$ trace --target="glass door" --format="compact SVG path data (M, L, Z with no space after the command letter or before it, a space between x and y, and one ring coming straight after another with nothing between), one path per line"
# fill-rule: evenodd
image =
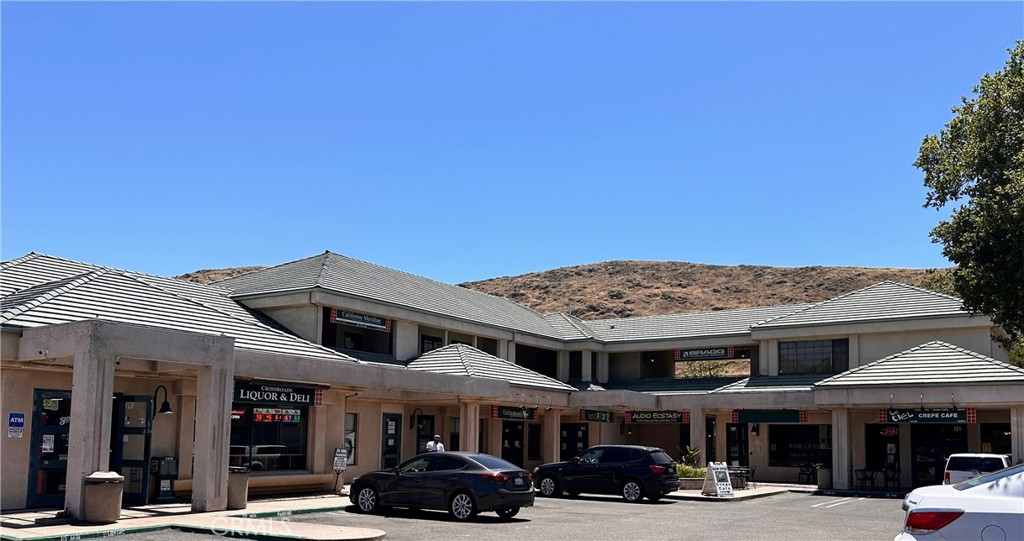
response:
M381 468L385 469L395 467L399 465L401 456L401 425L402 415L389 413L382 414Z
M111 449L110 470L120 473L124 478L123 507L147 505L149 496L149 467L153 409L153 398L149 396L131 396L115 395L113 410L114 416L111 433Z
M71 408L71 391L35 389L34 393L29 480L26 506L30 508L37 507L47 507L60 508L64 506L65 496Z
M727 423L726 446L727 444L727 464L730 466L749 466L748 448L749 440L747 423Z

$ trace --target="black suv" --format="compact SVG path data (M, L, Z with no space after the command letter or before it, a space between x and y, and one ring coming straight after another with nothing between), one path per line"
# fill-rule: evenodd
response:
M630 445L599 445L588 449L569 461L541 465L534 470L534 485L542 496L555 497L565 492L572 496L582 493L619 494L628 502L637 502L646 497L652 501L656 501L666 494L678 490L678 479L675 461L660 448Z

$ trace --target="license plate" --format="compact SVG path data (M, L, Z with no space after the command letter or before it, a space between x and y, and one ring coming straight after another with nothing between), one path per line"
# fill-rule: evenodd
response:
M525 483L524 482L522 478L516 478L514 482L515 485L517 486L521 486Z

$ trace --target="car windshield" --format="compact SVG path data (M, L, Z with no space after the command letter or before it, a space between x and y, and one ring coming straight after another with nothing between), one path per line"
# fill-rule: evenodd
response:
M954 456L949 458L946 470L965 471L978 471L989 472L1004 468L1004 463L1002 459L995 457L980 457Z
M953 489L961 491L1017 474L1024 472L1024 464L1020 464L979 476L952 486Z
M511 463L499 458L493 456L480 454L482 455L472 455L471 458L487 468L494 470L516 470L521 468Z

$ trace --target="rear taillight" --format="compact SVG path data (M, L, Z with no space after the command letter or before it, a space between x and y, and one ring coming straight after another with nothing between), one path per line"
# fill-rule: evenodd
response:
M943 484L950 484L950 481L951 477L949 471L945 471L944 474L944 479Z
M929 534L938 530L946 526L964 514L963 510L955 509L948 510L912 511L908 514L906 521L904 530L909 533L914 534Z
M511 477L503 473L499 472L497 473L482 473L481 476L488 480L496 483L503 484L508 481Z
M665 466L654 464L648 466L651 472L657 475L661 475L666 474L668 470Z

